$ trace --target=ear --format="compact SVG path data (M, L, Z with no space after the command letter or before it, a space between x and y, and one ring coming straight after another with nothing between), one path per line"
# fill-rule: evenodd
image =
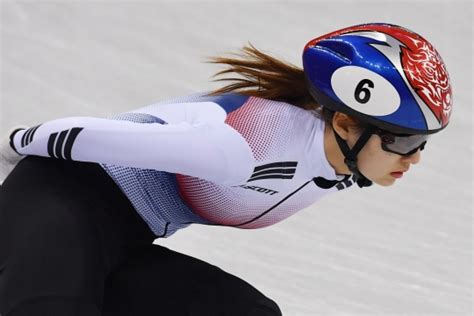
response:
M332 120L332 126L335 131L339 136L345 140L347 140L352 129L351 127L351 123L350 119L346 114L339 112L335 112L333 117Z

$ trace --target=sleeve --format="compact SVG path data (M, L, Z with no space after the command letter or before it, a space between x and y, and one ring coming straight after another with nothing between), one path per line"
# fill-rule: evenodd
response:
M33 155L78 161L110 164L147 169L152 169L198 177L219 184L232 185L244 183L252 174L254 161L252 152L249 145L239 133L231 127L223 122L215 122L197 123L181 122L176 124L138 123L127 121L88 117L70 117L50 121L26 130L21 130L15 133L12 141L14 149L22 155Z

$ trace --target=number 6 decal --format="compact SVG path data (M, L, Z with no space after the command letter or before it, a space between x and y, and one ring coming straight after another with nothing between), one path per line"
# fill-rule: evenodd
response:
M401 99L398 92L391 82L382 76L376 73L364 68L356 66L344 66L333 72L331 79L331 85L335 95L339 98L344 105L366 115L380 116L389 115L397 111L401 104Z
M370 92L369 88L374 88L374 82L368 79L362 79L358 84L354 92L354 96L356 101L362 104L363 104L367 103L370 99L371 95L371 90Z

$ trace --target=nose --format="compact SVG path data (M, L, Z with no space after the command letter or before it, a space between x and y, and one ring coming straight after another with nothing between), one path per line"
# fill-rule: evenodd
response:
M421 151L419 148L414 154L407 156L403 156L404 160L412 164L418 164L421 158Z

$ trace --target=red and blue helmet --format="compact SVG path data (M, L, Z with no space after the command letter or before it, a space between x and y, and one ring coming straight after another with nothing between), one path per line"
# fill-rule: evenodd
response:
M342 112L383 129L394 133L409 134L432 134L442 129L448 124L452 109L452 92L449 76L442 58L433 46L421 36L411 31L396 25L375 23L352 26L315 38L306 44L303 54L303 65L310 91L317 102L334 111Z

